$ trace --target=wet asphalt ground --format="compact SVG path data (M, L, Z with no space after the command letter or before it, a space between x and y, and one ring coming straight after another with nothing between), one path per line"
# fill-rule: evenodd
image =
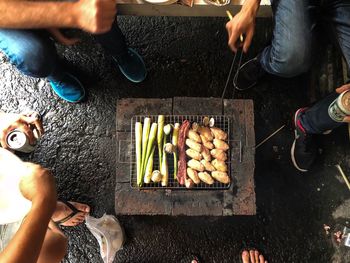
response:
M159 18L121 17L119 23L130 44L143 55L150 74L144 83L135 85L123 78L110 59L94 42L91 36L79 33L83 40L81 44L71 47L58 46L60 56L65 59L89 91L87 101L79 104L68 104L55 96L46 80L30 78L22 75L8 63L4 56L0 56L0 99L1 109L7 112L18 112L30 108L42 112L46 133L33 154L22 157L52 169L57 181L59 197L68 200L75 200L87 203L93 208L92 215L97 217L114 212L114 192L116 147L115 128L116 102L117 98L140 97L161 98L179 96L221 97L233 55L228 49L224 18ZM256 142L260 141L285 123L287 127L257 150L255 177L256 183L257 215L249 217L198 217L194 218L180 217L138 217L127 216L119 218L126 231L127 241L123 249L118 253L114 262L179 262L188 255L195 254L204 262L239 262L240 251L244 248L254 247L262 251L270 262L284 263L301 262L322 262L350 263L350 248L336 244L332 233L350 225L350 193L334 166L339 163L350 176L349 141L347 128L343 127L326 136L319 137L324 150L314 169L310 173L302 174L293 169L289 153L293 138L291 123L292 114L298 108L308 104L308 88L310 81L310 73L287 80L270 76L254 89L245 93L236 92L235 98L253 99L255 104L255 122ZM76 263L101 262L97 243L84 225L72 229L64 229L69 238L69 250L64 262ZM245 59L251 58L267 44L271 36L271 19L258 19L254 43ZM331 234L327 236L323 228L323 224L331 225ZM225 97L232 97L232 88Z

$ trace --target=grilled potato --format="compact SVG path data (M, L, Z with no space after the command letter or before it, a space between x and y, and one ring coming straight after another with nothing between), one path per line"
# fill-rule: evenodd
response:
M216 139L223 140L227 140L227 133L220 129L215 127L214 127L210 128L210 129L215 138Z
M228 168L226 163L224 161L220 161L216 159L215 159L210 163L214 166L215 170L223 172L227 172Z
M189 167L197 171L202 172L206 169L205 168L203 164L196 160L192 159L187 163L188 167Z
M192 149L187 149L186 151L186 155L193 159L200 161L202 158L202 154Z
M210 152L212 156L213 157L218 160L221 161L226 161L227 159L227 154L222 150L216 149L211 150Z
M226 184L230 183L230 178L226 172L215 171L214 170L211 174L213 178L222 183Z
M210 149L214 149L214 147L215 147L213 143L206 139L206 137L202 135L200 135L202 142L203 146L206 147L206 148L212 150Z
M209 174L206 172L202 172L198 173L198 175L201 181L203 181L205 183L210 185L214 183L214 181L210 174Z
M202 147L202 151L201 154L204 159L204 160L209 161L211 161L212 158L211 157L210 151L205 147Z
M186 145L193 150L198 151L196 152L200 153L202 149L202 145L190 139L186 139Z
M201 143L202 142L201 138L198 133L193 130L189 130L188 135L187 135L189 139L190 139L198 143Z
M212 141L214 138L212 133L209 127L202 127L202 126L198 128L198 130L199 134L205 137L207 141Z
M213 143L215 147L215 148L220 150L227 151L229 149L229 145L224 141L219 139L215 139L214 138Z
M201 160L201 162L204 166L206 171L213 171L217 170L210 162L205 160Z
M197 171L192 169L193 168L187 168L187 173L188 177L192 179L192 180L195 184L199 184L200 182L200 177L199 179Z

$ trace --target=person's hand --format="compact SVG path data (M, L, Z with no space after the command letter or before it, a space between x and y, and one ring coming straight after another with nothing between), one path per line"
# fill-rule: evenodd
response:
M75 9L76 17L79 28L85 31L92 33L99 34L107 32L110 30L115 19L116 13L117 13L116 2L115 0L80 0L75 3Z
M55 28L49 28L48 31L52 36L55 40L64 45L68 45L68 46L76 44L81 40L78 38L69 38L64 35L60 30L61 29Z
M336 89L336 92L340 94L344 92L345 91L350 90L350 84L344 84L344 85ZM350 123L350 116L348 116L344 118L343 121L343 122L347 122Z
M41 120L37 116L36 112L29 112L27 113L18 114L8 113L0 113L0 143L3 148L8 149L9 147L6 141L7 135L12 131L16 129L24 133L29 139L30 144L35 144L35 138L31 126L33 126L38 132L40 137L44 132Z
M56 208L57 195L55 181L52 173L48 170L38 165L31 163L25 163L27 170L26 174L22 178L20 182L20 190L22 194L26 199L30 200L33 204L43 205L52 212Z
M243 6L241 11L237 14L226 24L226 28L228 32L228 44L232 51L236 52L239 47L243 46L243 50L246 54L250 46L253 38L255 27L255 20L260 1L253 0L249 1ZM240 36L243 35L244 37L243 43L240 42Z

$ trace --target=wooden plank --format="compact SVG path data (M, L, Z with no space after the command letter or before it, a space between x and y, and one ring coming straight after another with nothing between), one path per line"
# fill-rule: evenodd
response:
M252 101L242 100L224 100L224 114L232 117L232 139L240 138L242 145L242 163L235 155L231 155L231 172L234 180L230 190L225 192L224 197L224 215L252 215L256 214L255 189L254 176L255 162L254 158L255 152L254 145L255 147L254 116L254 106Z
M172 113L172 99L154 99L132 98L127 99L122 99L117 101L117 114L116 118L117 122L117 131L131 131L131 118L135 115L156 115L160 114L169 115Z
M172 206L171 199L164 190L155 190L139 191L131 188L130 183L117 183L115 193L115 211L117 215L170 215Z
M209 98L187 97L175 97L173 100L173 114L176 115L222 115L223 111L222 100L218 98Z
M178 4L164 5L156 5L147 3L141 0L117 0L118 6L118 15L127 15L150 16L201 16L222 17L226 17L226 10L230 10L234 15L240 11L242 4L242 0L231 0L229 5L219 7L217 6L207 4L202 0L195 0L194 5L190 7ZM270 5L270 0L262 0L258 12L257 17L268 17L272 15L272 11Z
M245 124L246 142L246 146L249 147L255 147L255 138L254 119L254 105L252 100L245 100Z

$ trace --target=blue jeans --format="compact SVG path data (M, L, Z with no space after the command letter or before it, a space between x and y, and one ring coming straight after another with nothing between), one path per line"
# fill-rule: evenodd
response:
M58 58L54 42L46 30L29 30L7 29L0 29L0 48L8 58L23 74L34 77L47 77L50 79L59 79L63 71ZM126 52L127 48L124 36L118 26L114 25L109 32L95 36L95 38L111 56L117 57Z
M335 39L349 67L350 63L350 0L274 0L272 4L275 24L273 33L273 37L271 45L265 48L262 53L260 61L263 68L268 73L282 77L292 77L308 71L313 62L316 41L315 32L315 28L318 23L325 28L324 33L331 39ZM308 133L320 134L327 130L334 129L342 124L331 120L328 114L328 107L333 100L338 96L334 93L317 103L306 111L301 120L303 126Z

